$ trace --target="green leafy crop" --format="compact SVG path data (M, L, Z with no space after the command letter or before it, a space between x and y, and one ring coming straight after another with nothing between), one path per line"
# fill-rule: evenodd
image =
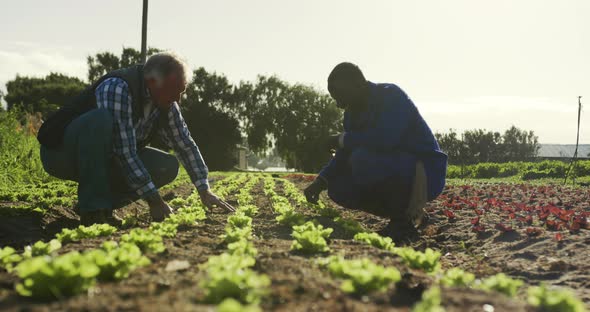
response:
M301 225L305 223L305 216L293 210L285 210L284 213L276 217L276 219L280 224L290 226Z
M0 266L10 272L16 264L17 264L23 260L22 256L17 253L15 249L9 246L7 246L1 249L0 250Z
M468 287L473 283L475 279L475 275L471 273L465 271L459 268L452 268L443 273L440 281L442 285L450 287Z
M447 311L441 306L442 299L441 298L441 291L439 287L433 287L425 291L422 295L422 300L415 305L412 309L412 312L443 312Z
M100 272L99 267L87 257L75 251L55 257L44 256L36 257L25 260L16 266L15 270L22 281L16 285L16 290L20 295L44 300L65 297L85 292L95 283L96 278Z
M217 306L217 312L260 312L262 311L258 306L254 305L244 305L240 303L240 302L232 298L228 298L224 300Z
M365 232L365 230L362 226L358 221L344 218L340 217L335 217L334 221L341 226L342 226L346 233L355 234Z
M241 213L249 217L254 217L258 212L258 207L255 205L249 204L245 204L247 205L241 205L237 210L238 213Z
M129 234L124 234L121 238L121 242L135 244L144 252L160 253L165 251L165 247L163 243L162 237L150 231L142 229L132 229Z
M31 246L26 246L22 257L28 258L45 255L48 255L60 249L62 245L60 241L56 239L53 239L47 243L42 241L38 241Z
M353 293L361 295L374 291L385 291L390 284L401 280L401 274L396 268L388 267L388 268L375 264L366 258L351 260L346 260L341 257L334 256L328 259L328 269L333 276L344 279L340 289L348 293Z
M237 255L241 256L245 255L250 256L256 256L258 251L257 250L252 242L246 239L242 239L235 242L228 244L227 249L228 247L228 252L233 255Z
M171 238L176 236L178 228L178 224L171 222L152 222L150 225L149 229L152 233L157 235L159 236Z
M401 248L395 248L394 252L403 259L406 264L413 268L417 269L421 269L427 272L435 272L440 269L440 265L439 260L441 256L440 252L432 250L431 248L427 248L424 252L417 251L410 247L403 247Z
M252 225L252 218L244 214L238 213L237 213L228 217L228 225L233 228L244 228L251 227Z
M207 276L199 285L205 289L206 301L210 303L219 303L228 298L233 298L243 303L258 303L263 296L267 293L270 280L267 276L261 275L249 268L255 264L255 259L250 256L231 255L223 252L223 254L209 258L208 262L204 264Z
M322 225L315 225L313 222L309 221L304 224L299 226L293 226L293 231L292 235L295 239L291 247L292 250L298 251L303 253L310 254L330 251L326 240L334 229L328 228L324 229Z
M57 234L56 237L61 243L65 243L74 241L78 241L82 239L89 238L93 238L97 237L108 236L112 234L118 230L114 227L108 224L95 224L91 226L84 226L80 225L78 228L72 229L63 229L62 232Z
M380 249L386 250L393 251L395 245L390 237L383 237L377 233L371 232L372 233L362 232L363 233L358 233L354 235L354 240L363 242Z
M85 256L99 267L100 271L98 278L101 280L105 280L109 281L114 280L119 280L127 277L136 268L150 264L150 261L147 257L143 256L141 250L136 245L129 243L123 243L120 245L113 241L103 242L102 249L94 249L85 253Z
M570 292L566 290L551 290L542 284L541 286L535 287L530 287L528 290L528 302L532 305L541 308L542 311L547 312L585 312L584 304Z
M507 295L511 297L515 296L519 288L523 285L523 281L510 278L505 273L501 273L491 276L483 280L476 284L476 288L488 291L494 291L502 293Z

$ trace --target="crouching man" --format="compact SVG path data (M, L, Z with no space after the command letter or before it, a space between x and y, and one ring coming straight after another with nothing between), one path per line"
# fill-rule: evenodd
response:
M146 146L155 135L159 136L176 154L189 174L204 204L209 207L218 206L232 212L232 207L211 192L208 183L208 169L185 123L179 107L180 99L187 86L188 71L184 62L172 53L160 53L150 57L145 64L116 70L102 77L43 123L38 135L41 146L40 153L44 169L52 176L78 182L78 211L82 224L106 223L119 224L120 220L113 215L112 211L141 198L147 201L153 221L160 221L173 212L171 208L158 193L158 188L174 180L178 174L179 163L176 157L160 150Z
M306 188L305 193L308 201L317 202L320 193L327 189L328 195L333 201L346 208L360 210L390 219L388 226L382 230L381 234L391 237L398 242L417 237L416 225L421 222L426 202L435 199L444 189L447 161L447 155L442 152L429 127L405 92L393 84L377 84L367 81L359 68L352 63L341 63L334 68L328 79L328 90L338 107L345 110L343 123L344 133L329 137L327 145L337 150L332 160L323 168L314 182Z

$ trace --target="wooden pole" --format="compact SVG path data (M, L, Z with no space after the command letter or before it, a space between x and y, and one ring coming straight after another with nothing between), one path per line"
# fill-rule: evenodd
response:
M147 48L146 50L147 44L147 27L148 5L148 0L143 0L143 4L142 25L142 32L141 53L141 60L142 64L145 64L146 60Z

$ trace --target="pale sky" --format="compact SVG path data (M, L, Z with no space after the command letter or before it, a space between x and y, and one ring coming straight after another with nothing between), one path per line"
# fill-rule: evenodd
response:
M233 82L253 79L259 74L274 74L289 82L311 84L326 91L326 78L333 66L343 60L357 63L370 81L396 83L410 95L433 130L484 128L500 132L512 125L535 131L542 143L575 143L578 94L584 96L581 102L590 105L590 0L505 0L483 1L478 0L348 1L344 0L252 1L238 0L178 1L150 0L148 46L173 50L184 57L193 68L201 66L226 75ZM120 54L123 45L140 49L142 0L96 1L54 0L50 1L0 0L0 87L18 74L42 76L53 70L86 79L86 56L105 50ZM582 112L581 143L590 143L590 110Z

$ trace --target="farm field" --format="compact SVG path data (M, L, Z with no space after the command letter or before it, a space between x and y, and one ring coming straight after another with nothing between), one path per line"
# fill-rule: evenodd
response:
M411 311L537 311L583 311L590 303L590 264L586 259L590 250L590 190L586 187L561 186L555 184L451 181L442 195L427 206L428 222L420 228L421 238L407 246L397 246L374 233L387 224L386 220L362 212L340 209L324 196L320 205L307 204L301 191L314 176L294 174L277 176L254 173L215 173L210 176L213 190L237 208L237 213L227 214L219 210L205 211L185 173L160 192L178 212L176 216L160 223L150 225L146 206L138 201L116 212L126 220L124 228L96 227L64 232L61 227L76 228L77 220L72 208L75 203L75 184L63 182L0 189L0 226L15 234L0 237L0 311L106 310L183 311L257 311ZM49 242L53 243L27 246L39 240Z

